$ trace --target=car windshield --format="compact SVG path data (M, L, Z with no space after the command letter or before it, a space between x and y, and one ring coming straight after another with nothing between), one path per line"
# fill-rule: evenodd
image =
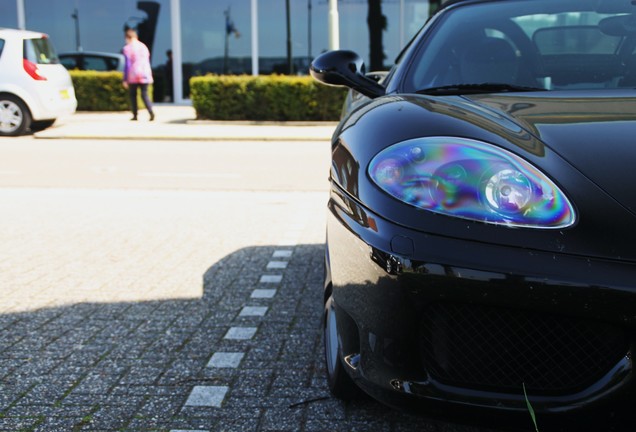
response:
M42 37L43 38L29 39L24 39L24 58L34 63L41 64L55 64L59 63L58 57L53 47L48 38Z
M436 94L449 93L479 92L479 86L483 86L484 92L522 90L565 90L631 88L636 87L636 2L628 0L508 0L459 5L449 9L433 23L421 43L423 44L404 81L404 91Z

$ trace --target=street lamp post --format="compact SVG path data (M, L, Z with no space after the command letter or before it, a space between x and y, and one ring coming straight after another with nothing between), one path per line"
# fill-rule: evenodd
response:
M80 38L79 16L79 12L77 6L74 10L73 14L71 16L75 22L75 26L76 46L76 50L80 52L82 51L82 48Z
M312 10L312 5L311 0L308 0L308 63L310 63L312 59L312 16L311 18Z
M288 74L293 74L292 46L291 35L290 11L290 0L286 0L286 16L287 38L287 54L288 70Z
M337 0L329 0L329 50L339 50L339 20L338 11Z
M26 29L25 7L24 0L16 0L17 15L18 23L18 28L22 30Z
M225 19L225 36L224 51L223 74L227 74L229 70L229 36L233 30L233 24L231 20L230 7L224 11Z

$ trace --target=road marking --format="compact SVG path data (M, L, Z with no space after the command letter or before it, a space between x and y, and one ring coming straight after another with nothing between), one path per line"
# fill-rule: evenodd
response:
M237 368L244 356L244 353L238 352L216 352L212 357L208 363L206 367L213 368Z
M181 429L177 430L173 429L174 430L170 430L170 432L210 432L207 430L199 430L201 429L195 430L185 430Z
M260 279L260 283L280 283L282 280L282 275L262 275Z
M194 386L184 406L213 407L221 407L222 403L229 388L226 386Z
M275 289L256 289L251 293L251 298L260 299L266 299L273 298L276 294L277 290Z
M283 269L287 268L288 263L284 261L270 261L267 265L267 269Z
M258 316L263 317L267 313L268 307L256 306L246 306L244 307L243 307L239 315L240 316Z
M203 178L226 179L238 179L242 177L240 174L232 173L190 173L182 172L184 173L174 172L146 172L136 174L140 177L167 178Z
M224 339L240 340L244 340L251 339L255 334L258 328L254 327L231 327L228 331L224 337Z
M291 258L293 251L291 250L277 250L273 252L272 258Z

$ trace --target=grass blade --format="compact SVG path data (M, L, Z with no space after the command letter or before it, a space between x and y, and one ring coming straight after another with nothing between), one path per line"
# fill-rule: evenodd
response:
M537 425L536 416L533 408L528 398L525 386L525 383L522 383L524 395L527 406L529 412L536 431L536 432L540 432Z

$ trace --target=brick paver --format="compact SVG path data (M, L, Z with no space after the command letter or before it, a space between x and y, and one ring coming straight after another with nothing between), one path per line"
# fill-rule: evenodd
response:
M73 190L4 190L0 192L0 430L67 431L71 430L288 431L472 431L478 430L404 415L366 399L346 405L330 397L325 386L320 330L325 201L325 193L251 193ZM255 329L249 337L226 338L231 329Z

